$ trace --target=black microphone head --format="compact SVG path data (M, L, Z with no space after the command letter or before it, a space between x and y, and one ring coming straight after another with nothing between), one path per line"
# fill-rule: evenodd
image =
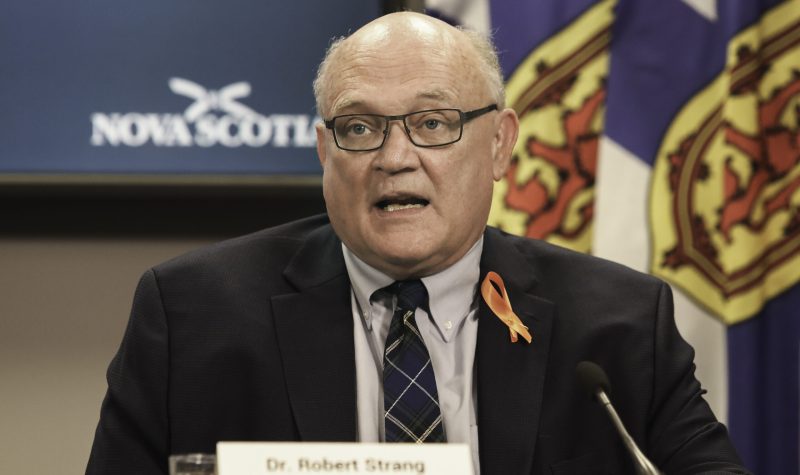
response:
M605 372L600 366L593 362L587 361L581 361L576 367L576 375L580 383L594 401L595 400L598 389L602 389L606 394L610 394L610 384L607 376Z

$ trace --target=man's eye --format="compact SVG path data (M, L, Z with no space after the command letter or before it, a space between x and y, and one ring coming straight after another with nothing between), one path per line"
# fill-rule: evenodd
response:
M370 129L367 124L361 123L352 123L347 125L345 129L345 133L349 135L364 135L370 133Z
M436 119L427 119L424 123L425 127L430 130L434 130L440 126L440 121Z
M364 134L367 130L366 126L363 124L355 124L350 127L350 132L359 135Z

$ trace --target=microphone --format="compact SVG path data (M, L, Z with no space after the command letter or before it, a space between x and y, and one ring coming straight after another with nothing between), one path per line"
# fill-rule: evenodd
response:
M581 361L576 368L576 376L583 387L592 398L604 407L628 450L633 458L637 474L644 475L663 475L642 452L624 426L622 421L613 406L608 396L610 392L610 384L607 375L599 365L589 361Z

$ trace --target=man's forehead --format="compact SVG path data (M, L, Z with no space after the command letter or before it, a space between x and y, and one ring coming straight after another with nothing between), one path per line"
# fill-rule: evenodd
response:
M374 96L364 97L360 97L356 94L346 94L346 93L337 97L332 106L332 112L336 114L342 112L380 112L381 106ZM415 94L412 94L403 100L403 104L407 107L413 108L418 105L429 103L436 105L448 105L452 106L458 97L454 92L439 88L433 88L419 91ZM387 114L410 112L404 110L402 111L388 111Z

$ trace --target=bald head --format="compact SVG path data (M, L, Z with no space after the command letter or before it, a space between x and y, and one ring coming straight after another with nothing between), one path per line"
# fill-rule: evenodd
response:
M327 121L316 125L318 154L323 170L323 192L331 224L343 244L364 262L396 280L433 275L452 265L469 251L483 233L491 203L493 183L505 175L519 127L515 111L503 107L501 78L491 44L476 34L468 33L426 16L412 13L397 13L376 19L347 38L334 42L321 66L315 85L319 112ZM453 109L462 112L454 117Z
M388 62L395 61L395 66L399 71L413 58L393 57L399 46L406 50L413 49L420 61L430 58L449 61L465 67L456 69L467 72L462 81L473 81L493 101L503 108L504 102L503 80L494 46L490 39L477 32L456 28L430 16L411 12L398 12L381 17L367 24L348 37L339 38L332 42L319 68L314 84L314 90L318 111L322 117L329 117L332 107L331 84L339 75L359 66L358 61L367 58L383 58Z

